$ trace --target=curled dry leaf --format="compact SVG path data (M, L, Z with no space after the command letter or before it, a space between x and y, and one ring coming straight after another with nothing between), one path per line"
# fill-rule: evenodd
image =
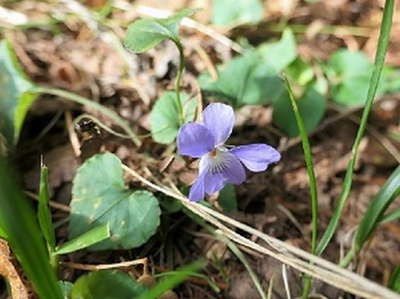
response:
M15 268L10 259L10 250L6 241L0 239L0 276L4 277L7 281L10 287L11 291L12 298L24 299L28 299L28 292L25 287L18 273Z

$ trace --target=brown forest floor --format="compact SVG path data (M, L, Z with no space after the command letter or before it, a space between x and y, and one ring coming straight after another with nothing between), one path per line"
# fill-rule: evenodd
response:
M112 47L101 39L78 18L71 16L58 26L62 31L55 35L49 28L33 28L5 31L14 41L18 56L30 77L37 83L60 87L86 96L112 109L128 120L138 134L147 134L149 129L149 112L156 98L167 89L171 89L176 71L178 55L173 45L167 42L146 53L136 56L132 62L135 73L132 80L123 80L125 63ZM154 174L158 174L170 155L172 148L155 144L150 137L143 140L143 145L139 150L125 140L95 129L95 124L87 124L75 132L69 120L87 111L107 123L99 114L69 102L60 102L49 96L42 96L30 110L15 158L24 177L24 187L31 192L37 192L40 154L49 167L53 201L66 205L70 201L72 181L78 166L86 159L96 153L106 150L116 153L124 162L145 175L146 166ZM308 182L301 146L283 136L272 126L271 107L244 107L238 111L239 123L231 140L232 145L267 141L282 152L282 160L271 171L259 174L251 174L247 182L237 188L239 211L231 216L273 236L307 250L310 243L310 214ZM189 280L175 290L181 298L259 298L246 269L223 245L196 225L182 213L163 215L159 233L143 247L134 250L97 253L76 253L64 258L82 264L112 263L147 256L151 261L151 269L157 273L173 269L203 256L212 261L205 272L216 280L223 290L220 295L215 293L200 279ZM291 23L308 25L304 32L297 32L298 49L303 59L325 59L338 48L361 49L372 58L374 54L383 1L367 0L334 0L312 4L301 1L265 1L265 22L257 26L245 26L223 33L233 39L244 35L254 44L280 36L279 28L270 27L285 19ZM379 143L389 130L399 130L400 95L392 95L376 104L370 122L370 128L362 142L362 149L350 198L341 221L340 229L323 257L336 262L341 253L350 246L353 230L363 214L368 203L398 163ZM361 112L357 111L339 119L312 136L311 141L317 175L320 205L320 233L326 227L342 185L343 176ZM383 224L365 251L362 262L356 271L367 277L385 285L394 266L400 264L400 222ZM186 58L186 69L183 86L190 93L195 94L198 87L195 78L199 73L231 58L236 53L215 40L193 29L182 27L182 35ZM275 276L274 292L277 298L285 298L280 264L272 259L249 253L248 257L253 268L265 285ZM209 21L210 1L169 1L143 0L134 2L157 8L173 10L187 6L204 7L195 17L199 22L205 24ZM176 183L188 185L196 175L196 166L181 159L177 159L165 170ZM38 19L52 11L52 5L27 0L17 3L9 3L8 7L26 14ZM400 67L400 5L398 5L387 61L389 65ZM330 34L319 34L318 27L329 25L342 25L362 28L361 32L354 36L351 29ZM132 21L137 15L134 11L113 13L112 18L116 28ZM329 298L337 298L341 292L321 284L317 290ZM69 268L62 268L63 279L73 280L82 272ZM64 223L57 231L58 241L67 240L67 227ZM301 288L301 279L291 279L291 290L296 295ZM54 209L54 218L57 222L66 218L69 214L59 209ZM324 119L332 119L342 112L331 107ZM86 0L86 5L93 6L101 4L103 0ZM141 274L139 270L132 270L132 276ZM78 143L70 141L74 136L78 136ZM400 151L400 143L393 143Z

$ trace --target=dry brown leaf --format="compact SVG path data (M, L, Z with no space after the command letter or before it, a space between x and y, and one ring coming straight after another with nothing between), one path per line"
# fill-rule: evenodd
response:
M19 275L11 261L10 254L10 250L6 241L0 239L0 276L4 277L10 286L12 297L14 299L28 299L28 293Z

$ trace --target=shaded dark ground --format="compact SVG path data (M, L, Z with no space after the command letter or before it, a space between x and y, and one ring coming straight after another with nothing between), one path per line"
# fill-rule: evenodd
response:
M18 56L27 72L35 82L67 89L89 97L116 111L130 122L137 134L147 134L149 129L148 114L157 96L172 86L178 58L174 46L167 42L157 48L133 58L134 81L125 79L125 63L112 47L103 41L78 18L70 16L56 26L58 34L45 26L3 32L15 41ZM14 158L24 176L26 190L37 192L40 154L49 166L52 200L67 205L70 199L71 183L77 167L87 158L96 153L106 150L116 153L123 161L143 174L145 166L162 181L166 175L179 185L188 185L196 177L196 166L190 161L177 157L164 173L160 173L160 168L170 156L171 148L154 143L150 137L143 140L143 145L139 150L127 141L95 129L93 125L81 127L77 132L82 153L78 158L71 145L67 119L69 114L73 118L84 112L91 113L106 123L111 124L100 115L85 108L47 96L42 96L30 111ZM249 175L248 181L237 188L239 211L231 216L271 235L305 249L310 248L310 216L308 184L301 146L293 145L272 126L270 107L247 107L238 111L238 124L229 143L242 144L266 141L282 150L282 161L268 172ZM147 256L151 261L150 269L156 273L173 269L203 256L211 262L204 272L214 279L222 290L220 294L213 292L204 280L196 279L190 280L175 290L181 298L259 298L248 274L241 263L219 242L215 240L181 212L163 215L159 232L144 246L135 250L94 253L79 252L63 259L86 264L110 263ZM374 54L383 1L360 1L336 0L310 4L293 0L293 7L282 8L285 1L266 1L265 22L257 26L242 26L226 34L233 38L245 36L254 44L279 36L278 23L288 19L289 23L310 25L307 30L297 30L299 54L306 60L325 59L338 48L362 49L372 58ZM398 163L381 145L378 138L369 131L363 141L352 192L338 233L323 257L337 262L342 248L348 248L351 243L352 232L366 209L367 204ZM349 117L344 117L311 137L320 199L320 233L325 228L341 189L343 176L357 127L353 117L361 114L356 112ZM400 264L400 227L398 221L382 225L370 244L357 270L365 276L385 285L394 266ZM211 38L191 29L182 28L182 35L187 59L183 85L186 91L195 95L197 88L194 78L207 68L207 62L203 60L196 49L199 45L209 56L214 65L229 60L235 53ZM399 130L400 95L391 95L376 105L370 123L371 128L385 137L389 131ZM277 298L285 296L281 278L281 265L273 259L247 253L253 267L266 287L272 276L275 277L274 291ZM158 1L136 1L149 6L172 9L178 9L188 4L207 7L197 15L200 23L206 23L209 15L209 0L200 5L194 1L167 1L160 5ZM349 28L347 34L320 34L311 32L318 24L355 26L366 29L364 36L354 36ZM400 66L400 21L397 12L387 62L391 66ZM48 14L52 4L32 6L31 0L7 5L36 18ZM135 16L135 12L119 12L110 16L117 26L126 26ZM337 291L324 285L318 285L317 291L332 299L340 296ZM82 272L64 267L61 274L64 279L74 281ZM58 242L64 242L68 236L65 223L57 230ZM297 279L290 279L292 293L297 294L301 288L297 273L292 273ZM54 208L54 218L56 222L69 216L66 212ZM330 108L324 120L335 116L339 112ZM136 277L141 275L141 269L131 269L131 274ZM89 0L87 5L99 5L102 1ZM400 143L390 140L400 150Z

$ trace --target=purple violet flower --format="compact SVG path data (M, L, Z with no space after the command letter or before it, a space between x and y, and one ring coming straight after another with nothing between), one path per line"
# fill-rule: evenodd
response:
M203 123L190 122L182 126L178 133L177 142L178 152L182 155L186 155L195 158L200 158L199 169L199 175L191 188L189 195L189 199L196 202L202 200L206 194L210 195L222 189L226 183L236 184L240 184L245 181L246 177L245 167L251 171L256 172L265 171L270 163L278 162L281 158L280 153L270 146L265 144L254 144L239 146L228 149L224 144L231 134L235 121L234 111L230 106L220 103L214 103L207 106L203 112Z

